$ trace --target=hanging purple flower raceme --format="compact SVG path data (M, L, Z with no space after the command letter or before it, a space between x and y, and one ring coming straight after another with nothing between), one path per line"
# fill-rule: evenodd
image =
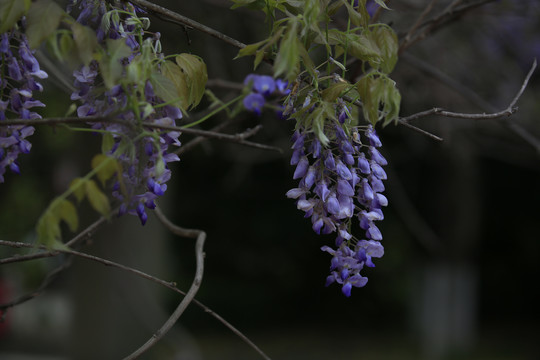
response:
M388 164L378 149L382 145L372 125L354 127L346 125L343 114L348 112L343 104L337 104L336 109L336 121L329 121L323 132L328 139L328 145L324 146L312 130L300 127L296 130L291 139L293 151L290 164L296 167L292 178L300 180L298 187L288 191L286 195L290 198L296 199L297 208L305 212L305 217L311 219L313 230L318 234L327 234L336 233L336 249L326 246L322 247L323 251L330 253L333 257L331 263L331 274L327 279L327 286L335 281L342 286L342 291L346 296L350 296L352 287L363 287L368 280L359 273L365 266L374 267L373 258L383 256L382 235L375 222L384 219L382 208L388 204L386 197L381 193L384 189L383 181L387 178L382 166ZM354 219L366 233L360 238L354 237L351 231ZM304 101L304 107L310 106L311 101Z
M176 121L183 117L180 108L170 105L165 105L163 100L156 95L150 81L146 81L142 90L140 84L117 85L103 92L98 63L94 61L73 72L75 90L70 99L80 101L77 111L78 117L97 116L112 116L116 121L107 124L96 123L91 126L96 129L105 130L113 136L114 144L107 154L117 160L122 170L122 174L112 185L112 195L121 202L119 215L126 213L138 216L143 226L147 220L146 209L155 209L154 199L163 195L167 188L166 182L172 177L168 164L179 160L178 156L170 151L170 146L180 146L179 137L181 133L174 131L159 131L144 127L145 123L169 126L176 126ZM103 27L101 22L107 10L102 2L88 0L79 2L80 14L77 20L97 29L98 39L102 44L107 39L125 39L126 44L131 50L131 55L121 60L125 69L141 50L141 45L137 40L139 31L132 22L128 22L128 17L111 22ZM131 4L126 3L124 11L133 11ZM157 33L151 41L160 41ZM133 108L134 100L142 106ZM141 124L146 136L141 134Z
M42 117L32 109L46 106L41 102L33 98L33 92L44 90L39 80L47 78L47 73L40 69L39 63L30 49L27 37L19 29L15 28L0 35L0 55L3 60L0 65L0 122L8 118L29 119L38 119ZM10 126L0 126L0 183L4 182L4 176L7 167L13 172L19 174L20 170L17 160L20 153L28 154L32 146L27 138L34 133L34 126L12 125Z

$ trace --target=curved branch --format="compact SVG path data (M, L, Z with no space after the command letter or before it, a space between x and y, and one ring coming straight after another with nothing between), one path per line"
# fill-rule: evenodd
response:
M167 228L176 235L184 237L196 238L195 250L196 256L196 271L194 279L190 288L185 296L178 306L168 319L162 326L149 340L133 353L123 359L125 360L132 360L137 358L149 349L163 337L172 327L176 323L187 307L193 300L199 288L202 281L204 266L204 258L203 247L206 237L206 233L201 230L180 228L168 221L160 211L158 207L156 207L156 213L159 213L158 217Z

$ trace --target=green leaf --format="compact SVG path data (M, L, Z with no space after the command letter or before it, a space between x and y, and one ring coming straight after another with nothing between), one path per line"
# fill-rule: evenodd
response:
M104 154L98 154L93 157L91 164L92 168L97 171L97 176L103 186L105 185L106 181L110 179L114 174L118 172L118 163L116 159L108 156Z
M343 82L338 82L331 85L323 91L321 95L323 99L324 100L330 102L334 102L339 96L342 93L346 90L351 86L349 83Z
M68 249L61 241L61 234L60 221L65 221L72 232L76 231L78 227L78 217L76 208L70 201L62 198L55 198L37 222L36 229L38 236L38 244L42 244L51 249Z
M255 43L247 45L244 48L240 49L237 55L234 59L240 58L246 56L252 55L256 53L260 46L261 47L266 41L267 43L268 39L265 39L265 40Z
M111 211L109 201L106 195L100 190L95 181L89 179L85 184L85 188L87 197L93 209L105 217L109 217Z
M183 53L176 56L175 60L177 64L186 77L188 90L189 90L189 96L188 100L189 106L194 107L198 105L204 94L206 83L208 79L206 63L199 57L188 53Z
M0 0L0 33L6 32L12 28L16 23L28 10L31 4L31 0Z
M128 57L132 52L129 46L125 43L125 39L121 38L117 39L107 39L106 42L105 54L99 63L103 79L107 88L109 89L118 84L119 80L123 77L123 70L124 68L121 62L122 59Z
M30 48L36 48L56 31L65 12L58 4L51 0L40 0L32 4L26 16L26 34L28 38Z
M318 138L322 145L326 147L329 143L329 139L326 135L324 131L325 118L324 113L324 106L317 106L313 112L306 118L306 122L312 124L312 128L315 134Z
M265 51L263 50L258 50L255 56L254 65L254 70L256 70L258 66L264 58L265 54Z
M37 238L37 243L45 246L49 249L53 248L57 244L61 244L61 232L58 219L55 214L52 213L49 207L45 212L39 219L36 226Z
M97 49L98 45L96 34L92 29L74 21L71 25L73 36L77 50L78 57L83 64L88 65L93 59L94 55L94 51Z
M381 55L381 60L379 64L377 64L381 72L388 74L393 70L398 59L398 52L399 46L397 36L392 29L385 25L381 25L374 28L372 32L372 37L378 48Z
M363 77L356 85L359 95L362 102L363 113L365 119L374 125L378 120L379 100L376 93L377 92L378 80L370 76Z
M80 63L79 56L78 58L77 53L75 50L75 43L73 39L70 35L66 33L61 33L59 40L59 60L68 60L69 64L74 66L75 64Z
M102 139L102 143L101 150L103 154L106 154L110 152L113 148L115 144L115 141L113 136L110 132L106 132L108 133L105 133Z
M386 4L384 0L375 0L376 3L383 8L387 10L391 10Z
M383 125L384 127L394 121L397 126L399 116L401 97L399 90L395 87L395 82L387 78L386 87L384 99L384 105L383 112L386 113Z
M65 221L68 226L72 232L76 231L78 227L78 218L77 211L74 205L69 200L63 199L57 203L54 210L57 215L58 219Z
M288 81L293 81L298 75L300 67L300 54L299 45L301 45L299 41L296 29L296 22L285 35L279 46L279 51L276 57L274 65L274 77L279 77L282 73Z
M357 58L363 61L369 61L371 66L378 64L381 60L381 55L377 46L372 40L370 36L365 34L370 32L365 32L360 35L354 34L342 34L341 37L343 47L352 55Z
M367 25L368 21L365 21L360 13L352 6L351 7L350 1L345 0L341 0L342 4L344 4L345 5L348 12L349 18L352 24L358 27L362 27Z
M72 192L77 200L77 202L81 202L84 198L86 194L86 180L82 178L76 178L71 181L69 188L69 191Z
M152 75L154 87L157 95L167 102L171 102L182 109L186 109L189 105L189 91L186 77L179 66L171 61L166 61L161 64L161 74L156 73Z

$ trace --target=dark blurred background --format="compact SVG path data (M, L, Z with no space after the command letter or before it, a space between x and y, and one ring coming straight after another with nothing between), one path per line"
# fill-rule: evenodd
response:
M283 148L283 155L211 139L182 155L181 162L172 164L173 176L161 205L169 218L179 225L207 230L204 280L197 298L246 334L273 359L540 359L538 308L538 286L540 245L537 233L540 170L539 75L534 74L518 104L520 112L509 118L486 120L462 120L431 116L412 123L445 139L441 143L401 126L378 128L388 166L387 196L390 202L381 226L386 254L366 274L370 280L365 288L354 289L351 299L343 296L338 286L323 287L331 258L319 248L334 241L332 236L317 236L304 216L284 194L296 185L289 162L289 140L294 124L276 118L270 110L260 118L244 112L225 130L231 134L261 124L265 127L251 140ZM157 330L182 299L174 293L132 275L76 258L72 266L39 297L10 311L0 329L0 359L118 359L130 353ZM402 117L437 106L457 112L488 113L505 109L515 96L540 49L540 3L524 1L496 1L468 12L404 51L392 76L402 94ZM52 198L65 190L72 178L88 172L91 158L100 148L100 137L58 128L39 127L32 139L32 154L20 156L21 175L7 174L5 183L0 185L0 239L33 242L33 225ZM173 238L152 215L144 228L136 217L126 216L108 223L97 232L86 251L123 263L188 288L195 268L193 240ZM258 359L258 354L202 309L191 305L170 334L142 359ZM209 36L151 17L153 30L161 31L165 53L189 52L201 56L207 64L211 90L223 100L234 98L236 90L216 86L216 79L240 83L252 69L251 59L233 60L238 50ZM159 1L163 5L248 44L259 41L268 33L263 14L240 9L231 12L229 1L206 0L195 2ZM0 266L0 294L3 301L36 288L45 274L60 263L61 258ZM426 6L424 1L391 2L392 11L384 12L378 20L389 24L403 36ZM69 106L68 97L51 83L43 94L46 116L62 116ZM85 203L81 207L84 226L98 218ZM439 1L426 19L443 11L450 1ZM206 130L227 119L219 116L200 125ZM16 251L0 248L0 256L7 257ZM263 63L257 73L270 73Z

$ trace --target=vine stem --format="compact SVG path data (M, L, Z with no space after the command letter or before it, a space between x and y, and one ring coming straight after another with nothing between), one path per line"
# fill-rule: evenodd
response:
M204 267L204 255L203 248L206 237L206 233L202 230L181 228L168 220L160 211L159 207L156 207L156 213L159 214L158 217L165 227L174 234L181 237L196 238L195 248L196 260L196 270L193 282L188 291L178 306L160 329L156 331L148 341L131 354L122 360L131 360L136 359L141 355L147 351L161 339L175 324L188 306L193 300L202 282Z

